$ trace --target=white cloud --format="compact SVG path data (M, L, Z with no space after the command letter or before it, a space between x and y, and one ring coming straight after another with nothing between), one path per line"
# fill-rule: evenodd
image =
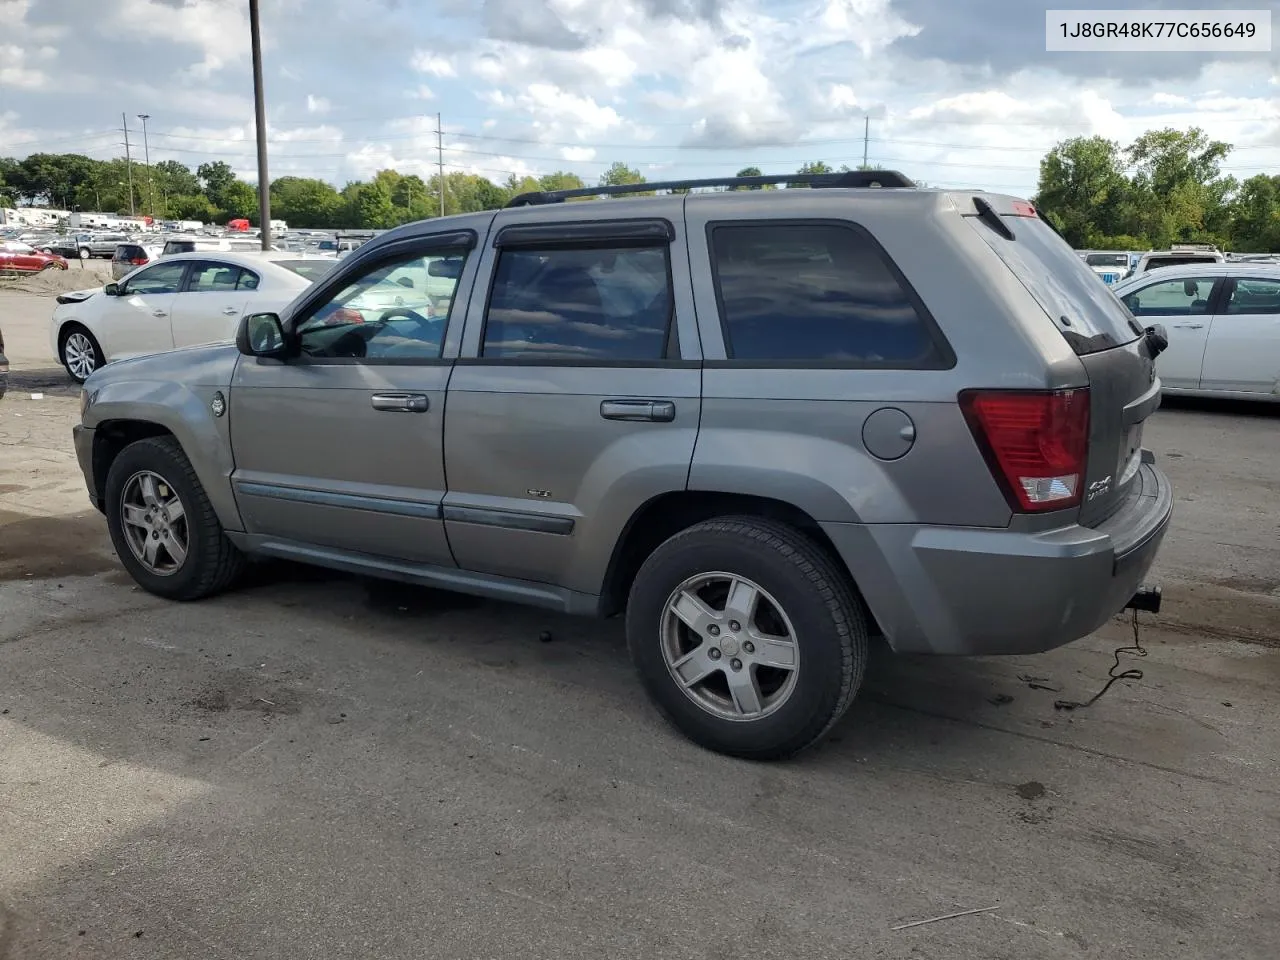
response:
M1169 106L1174 107L1190 105L1192 101L1187 97L1180 95L1163 92L1157 92L1151 97L1150 101L1153 105L1160 106Z
M38 90L51 86L49 76L41 69L27 65L27 54L23 47L12 44L0 44L0 88L9 87L30 90Z
M326 98L308 94L306 100L306 108L308 113L315 114L321 114L329 112L332 103Z
M597 152L594 148L588 147L563 147L560 152L562 158L567 161L574 162L588 162L595 159Z
M101 19L98 27L105 35L132 39L147 38L198 47L204 57L201 61L190 66L188 71L193 78L205 80L224 67L247 59L249 52L249 25L246 5L237 0L202 0L198 3L176 6L157 0L118 0L118 6L112 14Z
M426 50L420 50L415 52L411 60L411 65L414 70L438 77L456 77L456 69L449 60Z
M426 84L419 84L413 89L407 92L407 96L413 99L424 100L430 100L435 99L435 94Z

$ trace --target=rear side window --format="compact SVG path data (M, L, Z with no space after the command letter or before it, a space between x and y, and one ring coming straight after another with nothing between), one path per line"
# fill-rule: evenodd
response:
M950 356L922 305L875 240L864 230L847 223L778 223L710 226L710 241L714 275L727 357L738 361L816 361L872 367L908 369L940 369L951 365Z
M1212 257L1180 256L1150 257L1147 262L1146 270L1152 270L1172 266L1179 266L1218 262L1216 258Z
M1173 279L1152 284L1141 289L1124 295L1121 300L1135 317L1156 316L1186 316L1207 313L1215 280L1211 276L1181 279Z
M188 241L167 241L163 250L163 255L169 255L179 253L193 252L195 248L194 242Z
M1236 279L1224 311L1227 314L1280 314L1280 280L1260 279L1242 279Z
M247 272L235 265L213 262L199 262L193 265L187 286L187 292L226 292L236 290L242 275Z
M667 245L648 247L609 247L537 249L507 248L500 253L487 312L481 355L486 358L540 360L656 361L665 357L673 307Z
M1003 218L1016 238L1008 240L976 217L964 218L987 242L1042 308L1077 355L1087 355L1132 342L1143 332L1116 296L1046 222L1037 217L1008 216Z

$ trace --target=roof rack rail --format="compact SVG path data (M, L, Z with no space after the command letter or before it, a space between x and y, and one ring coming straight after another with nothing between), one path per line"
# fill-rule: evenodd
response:
M750 187L782 184L823 188L915 188L915 183L898 171L852 171L824 174L801 174L736 177L724 177L598 186L552 191L534 191L515 196L505 206L512 207L558 203L569 199L642 193L665 190L684 190L707 187Z

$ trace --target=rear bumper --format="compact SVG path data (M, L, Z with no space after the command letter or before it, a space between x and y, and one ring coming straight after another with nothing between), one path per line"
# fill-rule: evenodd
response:
M822 525L850 569L887 640L897 652L969 655L1022 654L1046 651L1088 635L1125 607L1142 583L1153 562L1172 515L1172 492L1168 481L1144 453L1144 461L1122 508L1095 529L1076 525L1040 532L895 524L869 525L827 523Z

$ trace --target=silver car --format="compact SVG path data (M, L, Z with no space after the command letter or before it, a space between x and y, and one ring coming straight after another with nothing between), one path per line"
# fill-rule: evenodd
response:
M279 557L590 616L624 615L630 652L646 689L679 730L714 750L759 759L787 756L820 738L846 710L859 687L873 634L901 653L1030 655L1088 635L1125 606L1148 603L1141 587L1170 521L1173 492L1141 440L1162 393L1152 362L1165 341L1159 328L1144 329L1025 200L973 192L914 189L902 175L882 172L779 178L809 189L680 193L602 202L562 203L583 195L704 187L720 180L601 188L517 197L508 208L405 225L362 246L280 312L245 317L236 342L114 363L89 377L74 440L92 502L104 512L121 563L147 591L180 601L208 597L232 585L249 557Z

